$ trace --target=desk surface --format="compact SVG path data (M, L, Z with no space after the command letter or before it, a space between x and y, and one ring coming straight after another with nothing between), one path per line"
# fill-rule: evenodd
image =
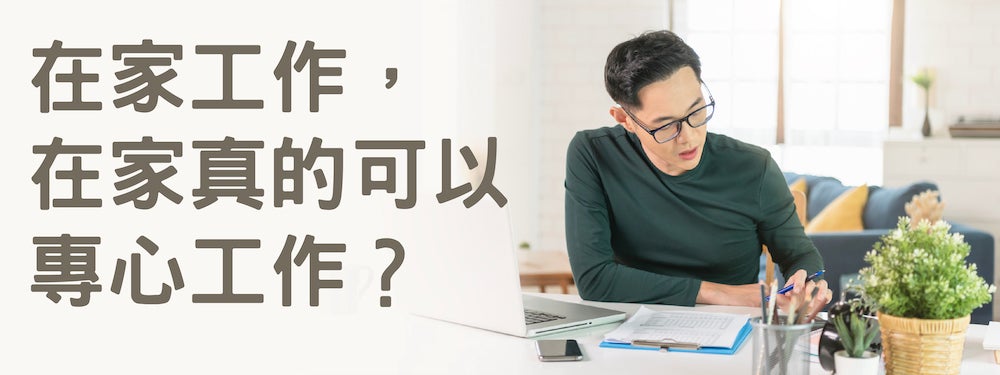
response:
M511 336L411 315L406 340L411 343L403 358L399 358L413 373L566 374L579 375L636 374L663 373L668 370L672 373L737 374L748 373L752 365L752 342L748 339L735 355L718 355L628 350L597 347L605 334L617 327L619 323L605 325L548 336L542 338L573 338L579 341L586 359L579 362L539 362L535 356L533 340ZM995 364L992 352L981 348L986 329L986 325L971 325L968 331L963 356L962 374L1000 374L1000 364ZM743 307L711 306L706 305L696 307L656 306L657 309L687 310L744 313L755 316L759 309ZM619 310L632 315L640 305L623 303L603 303L587 301L583 303ZM555 299L578 302L580 298L576 295L535 294ZM814 374L828 374L816 362L810 371Z

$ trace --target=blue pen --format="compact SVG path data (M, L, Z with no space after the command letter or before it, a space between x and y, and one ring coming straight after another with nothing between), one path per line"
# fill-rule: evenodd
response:
M816 278L824 274L825 270L821 270L807 277L806 282L812 281ZM794 289L794 283L781 289L776 293L781 294L785 294L790 291ZM770 296L765 297L765 301L769 301Z

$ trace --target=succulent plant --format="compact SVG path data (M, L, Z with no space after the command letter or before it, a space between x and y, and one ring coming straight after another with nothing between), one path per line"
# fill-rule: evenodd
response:
M848 356L855 358L861 358L879 333L878 326L872 323L870 319L853 310L849 313L845 313L839 314L833 318L833 322L836 327L839 338Z

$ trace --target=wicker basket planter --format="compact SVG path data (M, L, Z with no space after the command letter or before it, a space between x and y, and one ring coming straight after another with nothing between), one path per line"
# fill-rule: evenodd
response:
M955 319L939 320L896 317L878 312L886 374L959 374L966 334L970 321L970 316Z

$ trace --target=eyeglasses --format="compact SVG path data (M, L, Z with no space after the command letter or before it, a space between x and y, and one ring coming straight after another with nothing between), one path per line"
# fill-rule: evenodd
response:
M619 105L631 119L652 136L659 143L665 143L670 141L677 137L681 131L681 127L685 122L692 128L697 128L706 124L713 117L716 103L706 84L702 83L701 87L703 96L709 99L707 104L693 111L686 116L682 118L651 130L639 120L627 109Z

